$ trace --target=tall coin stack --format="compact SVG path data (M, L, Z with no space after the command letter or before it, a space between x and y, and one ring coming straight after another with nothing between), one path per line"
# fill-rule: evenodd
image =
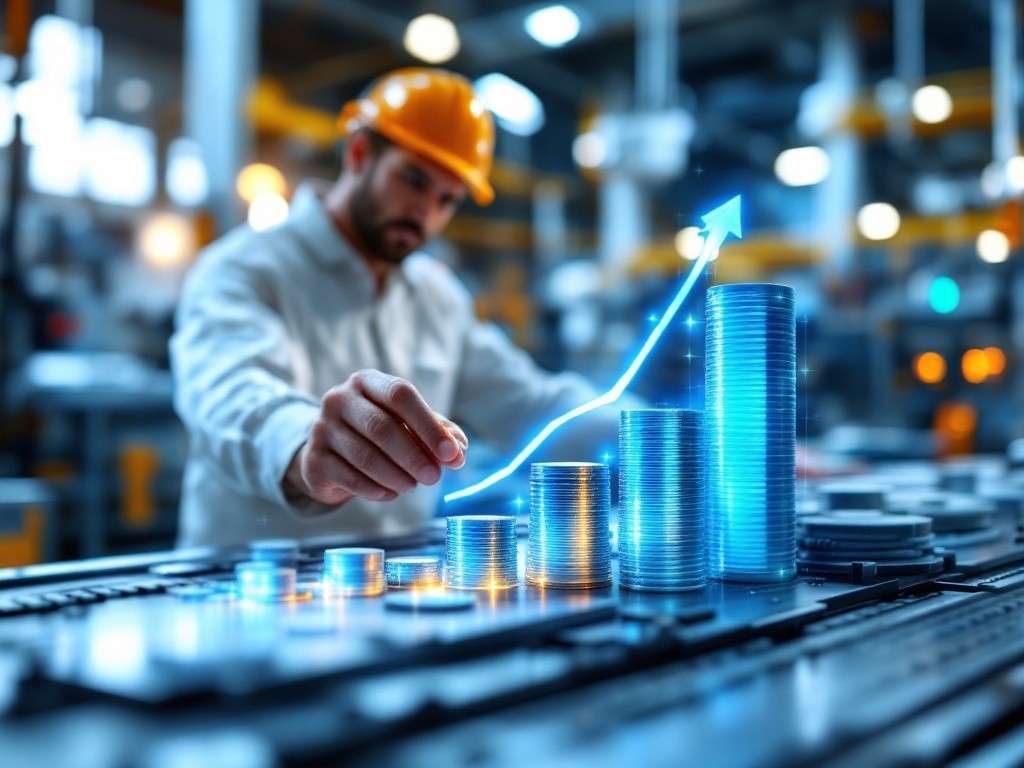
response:
M385 554L383 548L349 547L328 549L324 551L324 567L325 587L333 592L348 596L379 596L385 592L385 581L384 568Z
M457 589L504 589L518 585L518 554L515 516L466 515L447 517L445 580L448 586Z
M795 431L796 362L794 294L792 287L767 284L734 284L711 287L707 293L706 334L706 432L708 485L708 575L713 578L753 582L785 581L796 574Z
M530 476L531 488L530 526L525 577L530 585L572 589L598 588L611 585L611 553L609 533L610 496L608 467L604 464L579 462L532 463Z
M620 418L619 453L619 571L621 587L641 591L681 591L705 586L705 541L703 521L705 495L701 432L704 415L698 410L666 409L622 410Z

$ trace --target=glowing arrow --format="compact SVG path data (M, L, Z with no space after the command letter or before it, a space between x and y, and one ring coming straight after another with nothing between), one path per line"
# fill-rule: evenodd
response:
M508 465L469 487L445 495L444 502L450 502L473 495L507 478L527 460L543 443L547 438L563 425L591 411L614 402L622 395L677 313L688 297L694 285L709 261L714 258L729 233L741 239L742 233L740 218L741 209L740 196L736 196L721 206L701 217L706 234L703 246L684 282L630 365L608 392L554 419L516 455Z

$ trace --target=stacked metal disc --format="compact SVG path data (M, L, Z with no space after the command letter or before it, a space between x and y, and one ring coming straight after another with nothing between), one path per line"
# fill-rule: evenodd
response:
M940 496L923 499L917 504L908 508L907 513L931 518L936 545L951 549L984 544L999 540L1003 534L1002 530L995 525L997 510L996 502L970 494L945 493Z
M246 600L270 601L290 599L295 596L297 581L297 570L292 567L281 567L270 561L240 563L235 567L237 593L240 598Z
M610 500L609 471L607 465L587 462L532 463L530 476L531 490L530 525L526 564L527 582L535 586L574 589L596 588L611 585L611 545L609 534Z
M802 572L820 574L851 574L855 563L872 562L877 564L877 573L881 575L904 575L939 572L943 569L943 557L936 553L932 519L926 516L909 514L892 514L877 510L844 510L800 518L801 533L799 559Z
M795 423L796 361L794 295L792 287L767 284L733 284L710 287L707 296L706 329L706 399L705 424L708 507L708 577L756 582L790 580L796 573L795 453Z
M515 516L465 515L447 517L445 580L448 586L458 589L503 589L518 585L518 554Z
M441 567L439 558L427 556L388 557L385 562L385 574L388 587L401 588L422 588L435 587L442 584Z
M324 551L324 571L325 587L335 593L350 596L377 596L383 594L385 590L384 564L385 554L383 549L362 547L349 547L328 549Z
M701 440L703 415L699 410L667 409L622 410L620 418L619 449L619 574L621 587L641 591L679 591L704 587L705 582L705 544L703 521L705 495Z

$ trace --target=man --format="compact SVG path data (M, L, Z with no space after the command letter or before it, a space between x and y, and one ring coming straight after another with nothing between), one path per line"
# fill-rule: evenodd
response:
M171 345L177 409L189 432L190 454L184 477L180 541L184 545L227 545L276 535L303 538L345 533L386 534L414 528L435 514L442 470L463 467L468 440L457 422L505 449L515 449L535 425L594 396L579 376L546 374L493 327L476 321L470 296L447 268L415 250L442 231L467 193L483 206L494 198L488 179L494 144L493 120L464 78L442 70L412 67L381 77L363 97L346 105L338 122L346 141L341 175L331 187L307 183L297 189L287 222L262 234L240 226L204 251L185 283ZM595 416L607 441L614 441L616 412ZM593 442L584 457L594 459Z

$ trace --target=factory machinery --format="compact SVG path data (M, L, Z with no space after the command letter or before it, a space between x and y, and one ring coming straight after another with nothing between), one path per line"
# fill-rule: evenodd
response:
M7 766L442 766L651 765L750 766L1021 765L1024 758L1024 479L1014 454L947 463L893 462L841 482L799 483L800 557L797 577L777 583L707 582L705 587L675 594L623 590L613 556L613 586L582 591L536 587L526 581L527 524L519 520L519 584L509 589L446 592L389 589L382 597L358 597L326 589L324 551L340 546L379 546L390 556L445 555L445 521L400 539L322 541L295 551L298 578L287 599L248 599L237 591L236 566L253 558L253 549L191 550L44 565L0 571L0 764ZM856 525L881 509L910 521L901 529L914 541L829 539L818 525L824 516ZM878 546L877 560L857 553ZM931 528L916 521L931 509ZM613 553L620 537L612 516Z

